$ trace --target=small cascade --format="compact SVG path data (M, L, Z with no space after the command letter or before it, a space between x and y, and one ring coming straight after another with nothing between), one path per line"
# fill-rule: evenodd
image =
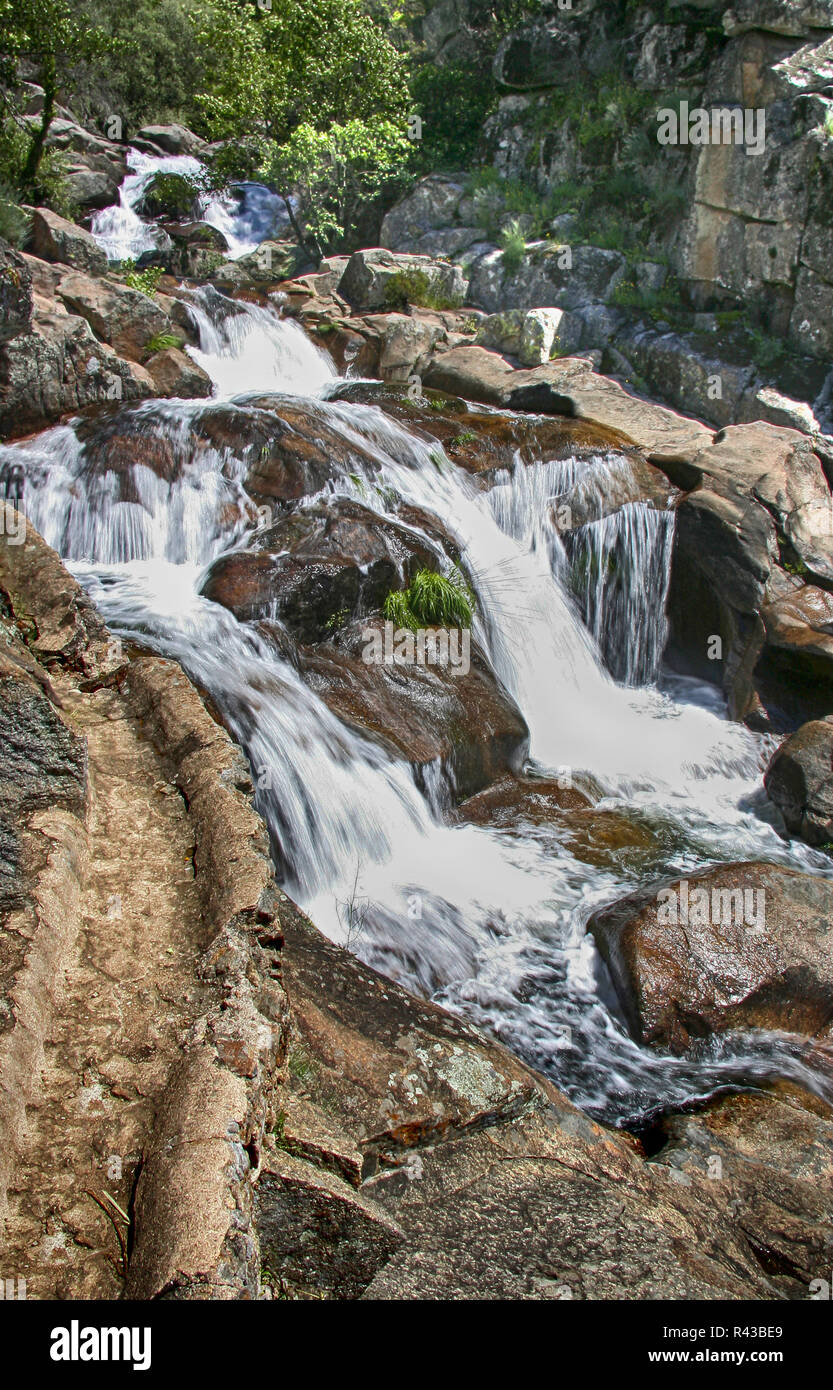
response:
M148 185L156 174L177 174L198 180L204 172L203 163L191 156L152 156L131 148L127 153L128 173L119 191L119 204L96 212L92 218L91 233L113 263L129 259L136 261L146 252L154 250L159 243L159 232L154 223L143 219L136 210ZM229 245L229 259L236 259L254 250L264 240L285 234L290 220L283 200L262 185L242 182L226 194L205 194L198 197L199 218L221 231Z

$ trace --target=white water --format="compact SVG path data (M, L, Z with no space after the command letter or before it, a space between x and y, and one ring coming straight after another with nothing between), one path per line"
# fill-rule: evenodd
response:
M461 1010L555 1077L581 1104L621 1120L754 1079L787 1074L818 1090L824 1084L806 1068L798 1041L759 1035L710 1040L696 1059L665 1058L636 1047L618 1021L586 922L591 910L635 888L634 871L593 869L572 855L556 828L521 826L508 831L444 825L435 810L448 795L438 768L430 806L407 766L341 723L255 629L198 595L204 565L243 538L253 512L243 489L244 453L188 448L200 403L154 402L124 413L140 428L164 439L179 464L168 483L141 462L132 465L132 497L123 498L115 475L86 467L90 452L66 426L25 445L0 449L0 466L22 466L26 476L25 507L36 527L68 558L113 627L177 658L207 688L248 753L287 889L323 930L396 978ZM371 457L329 488L385 512L394 496L423 508L454 533L479 602L475 634L529 722L532 757L539 770L592 774L605 794L604 807L626 806L664 838L662 859L648 875L689 872L708 860L758 858L821 866L811 851L786 845L752 810L766 753L762 741L704 706L613 683L564 581L567 557L544 500L562 487L567 473L552 462L512 470L489 495L437 451L372 407L322 399L332 369L296 328L264 310L203 295L196 302L202 360L223 396L235 391L309 393L305 408ZM626 520L618 551L633 612L651 618L640 631L642 660L657 666L664 626L645 574L666 563L667 527L646 528L632 554ZM589 464L600 483L621 460L600 457ZM692 682L677 689L700 695Z
M92 219L91 232L111 261L138 260L143 253L154 249L159 241L155 224L142 219L135 210L148 184L156 173L174 173L197 178L203 171L203 164L192 156L152 156L131 148L126 155L129 171L120 189L118 205L98 211ZM228 259L236 259L252 251L265 239L281 234L288 224L288 217L282 200L263 186L251 183L236 185L240 195L207 195L199 199L199 217L223 233L229 246Z

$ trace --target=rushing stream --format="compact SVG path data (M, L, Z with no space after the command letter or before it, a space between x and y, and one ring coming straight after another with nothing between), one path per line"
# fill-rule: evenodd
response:
M661 675L673 515L636 502L581 529L587 584L577 598L570 586L571 561L550 516L550 500L580 482L599 492L628 461L615 455L517 465L486 492L441 452L372 406L333 399L338 385L332 366L296 326L271 309L230 303L211 291L197 291L192 302L201 345L192 353L215 381L216 394L245 414L248 391L278 414L291 401L338 433L353 460L322 492L358 500L387 516L397 499L427 513L453 534L477 600L474 637L530 726L530 771L591 780L602 808L619 810L652 833L653 858L598 869L574 856L556 827L520 823L509 830L447 823L454 790L441 766L419 785L410 766L339 720L259 630L199 594L206 567L224 551L241 548L259 520L243 486L250 460L245 447L193 447L193 429L207 402L155 401L122 410L140 431L162 441L175 465L168 481L141 461L130 465L131 497L125 499L113 474L91 469L82 430L67 424L0 452L0 464L25 471L24 506L33 523L70 564L115 630L179 661L212 696L249 758L285 887L322 930L407 986L465 1014L548 1074L584 1108L623 1125L724 1088L788 1076L823 1094L826 1083L805 1061L802 1041L781 1035L747 1033L706 1040L685 1060L639 1048L627 1035L586 922L593 910L666 873L691 873L709 862L764 859L822 872L828 861L803 846L785 843L767 820L760 778L771 744L723 718L714 689ZM611 554L624 578L613 593L604 580Z

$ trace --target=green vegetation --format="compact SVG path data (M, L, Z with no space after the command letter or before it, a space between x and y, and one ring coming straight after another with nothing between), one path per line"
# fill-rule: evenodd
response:
M147 267L139 271L132 260L125 260L113 269L122 276L128 288L134 289L152 298L165 271L160 267Z
M181 349L183 345L184 339L178 335L164 332L156 335L149 341L144 350L144 355L147 359L156 353L170 349Z
M470 627L474 615L475 601L474 595L462 574L456 569L448 576L422 568L416 573L407 589L388 593L383 605L383 616L398 627L415 631L421 627L442 626Z
M0 237L13 246L19 248L24 244L31 220L15 200L15 195L13 191L0 185Z
M162 217L174 219L182 219L193 215L202 189L197 180L186 175L175 173L156 173L144 193L142 200L142 215L149 217Z
M408 142L401 128L389 120L366 121L355 117L344 124L333 123L325 132L308 123L298 127L283 144L271 144L259 167L259 174L282 195L297 241L315 261L355 239L360 216L389 182L404 172L408 156Z
M395 272L387 281L385 304L388 309L400 309L411 305L439 310L460 308L462 300L445 294L434 285L429 275L424 270L414 269Z
M517 219L512 219L501 232L500 243L502 250L501 261L505 271L511 275L517 273L526 258L526 236L523 230L521 222Z

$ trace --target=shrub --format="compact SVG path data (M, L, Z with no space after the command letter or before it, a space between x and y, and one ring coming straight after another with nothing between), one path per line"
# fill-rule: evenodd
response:
M165 271L162 267L147 267L139 271L132 260L126 260L116 267L117 271L121 273L128 288L134 289L152 298Z
M193 216L198 208L201 189L197 180L184 174L164 173L156 173L147 186L140 201L139 210L143 216L154 218L160 217L179 220Z
M30 221L28 216L15 200L15 195L12 190L0 185L0 237L13 246L19 248L24 244L29 229Z

